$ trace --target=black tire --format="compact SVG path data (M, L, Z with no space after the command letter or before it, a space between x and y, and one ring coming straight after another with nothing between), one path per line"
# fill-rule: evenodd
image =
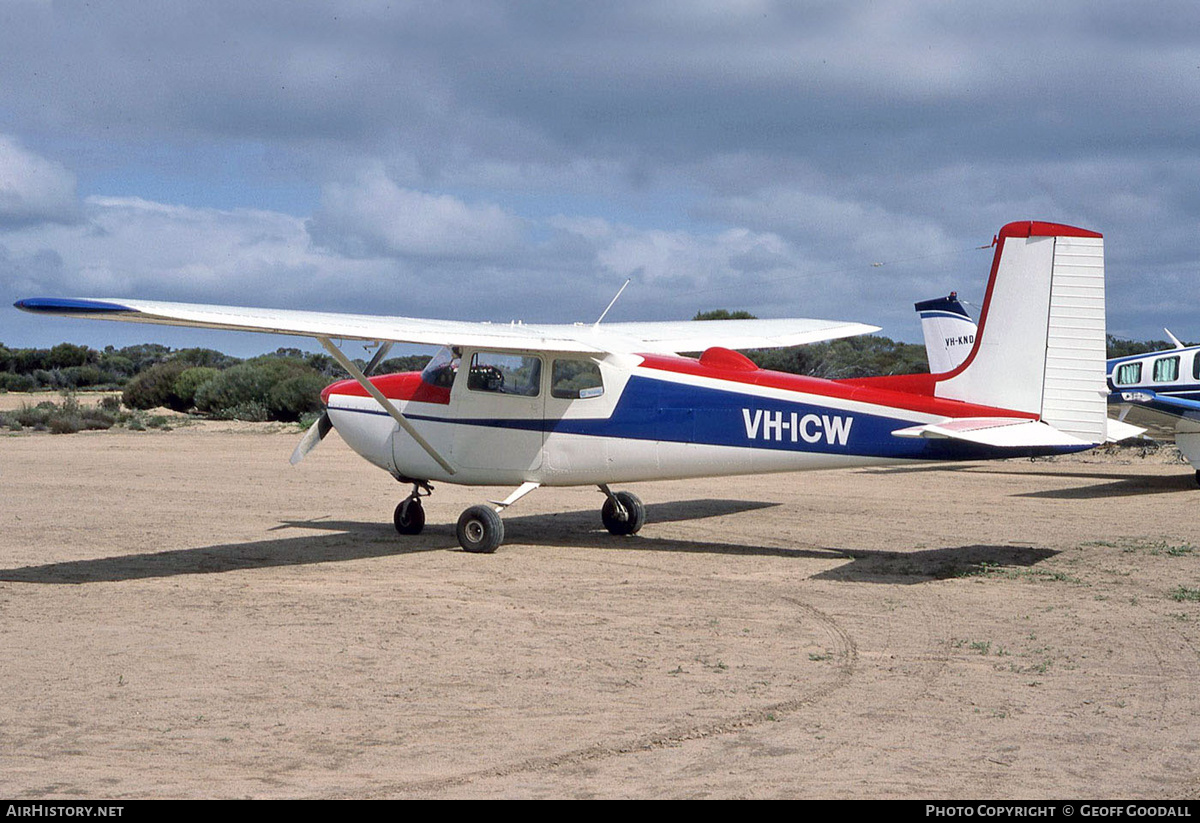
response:
M1197 470L1195 474L1195 478L1198 485L1200 485L1200 470Z
M611 497L606 499L601 511L601 517L605 527L611 534L619 536L632 535L638 533L645 523L646 515L644 504L636 495L626 491L621 491L614 494L625 510L626 517L621 518Z
M420 534L424 527L426 520L422 505L419 498L408 498L396 506L394 514L394 524L397 532L403 535L415 535Z
M484 505L479 505L466 509L459 518L456 529L458 541L465 551L473 553L494 553L503 540L504 533L503 522L494 509Z

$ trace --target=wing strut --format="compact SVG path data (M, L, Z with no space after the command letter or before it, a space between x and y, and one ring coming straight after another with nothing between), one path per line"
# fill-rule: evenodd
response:
M329 338L317 337L318 341L361 386L393 417L403 430L407 432L448 474L453 475L457 472L440 454L415 428L396 407L357 367Z

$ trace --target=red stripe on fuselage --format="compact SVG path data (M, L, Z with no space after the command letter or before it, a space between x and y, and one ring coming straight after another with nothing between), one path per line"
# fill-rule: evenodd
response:
M433 386L422 380L420 372L408 372L370 377L370 381L388 399L409 402L418 402L445 405L450 403L450 388ZM324 403L328 404L330 396L334 394L365 397L370 396L364 387L355 380L347 379L332 384L323 390L321 396Z
M644 355L642 368L713 379L736 384L783 390L910 411L950 417L1011 417L1037 419L1039 415L933 397L934 375L917 375L838 381L766 370L749 371L708 366L695 359L660 355Z

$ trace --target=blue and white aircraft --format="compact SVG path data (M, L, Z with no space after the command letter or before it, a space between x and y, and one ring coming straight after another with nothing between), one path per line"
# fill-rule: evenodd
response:
M638 481L783 472L908 462L968 460L1076 452L1106 442L1109 430L1104 398L1105 308L1103 238L1099 233L1050 223L1026 221L1005 225L998 235L978 331L963 363L942 373L831 381L763 370L733 349L789 346L871 332L878 328L858 323L801 319L551 325L482 323L103 298L33 298L17 301L17 308L41 314L297 335L315 338L353 377L327 386L322 396L327 409L292 454L295 464L333 428L358 454L412 488L393 513L398 532L415 535L426 523L422 502L435 482L516 487L505 499L463 511L456 528L460 545L469 552L493 552L504 538L500 512L540 486L595 485L605 494L601 520L611 534L634 534L646 520L640 499L611 485ZM393 342L443 346L422 372L368 377ZM336 339L380 341L373 363L361 371L332 341ZM704 350L698 359L678 354Z
M1150 437L1167 442L1174 441L1183 456L1194 466L1200 465L1200 346L1185 346L1169 330L1165 330L1176 347L1170 349L1110 359L1107 364L1107 379L1110 392L1108 403L1111 416L1120 421L1145 428ZM1200 484L1200 469L1195 475Z

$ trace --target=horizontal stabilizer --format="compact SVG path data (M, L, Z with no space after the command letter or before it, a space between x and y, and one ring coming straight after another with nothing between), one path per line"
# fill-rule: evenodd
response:
M1136 426L1117 420L1111 418L1107 420L1107 441L1115 443L1124 440L1139 437L1147 431L1145 428Z
M892 431L896 437L959 440L981 445L1003 448L1044 447L1086 447L1094 444L1063 432L1043 422L1035 420L998 417L994 418L958 418L939 424L920 425Z

